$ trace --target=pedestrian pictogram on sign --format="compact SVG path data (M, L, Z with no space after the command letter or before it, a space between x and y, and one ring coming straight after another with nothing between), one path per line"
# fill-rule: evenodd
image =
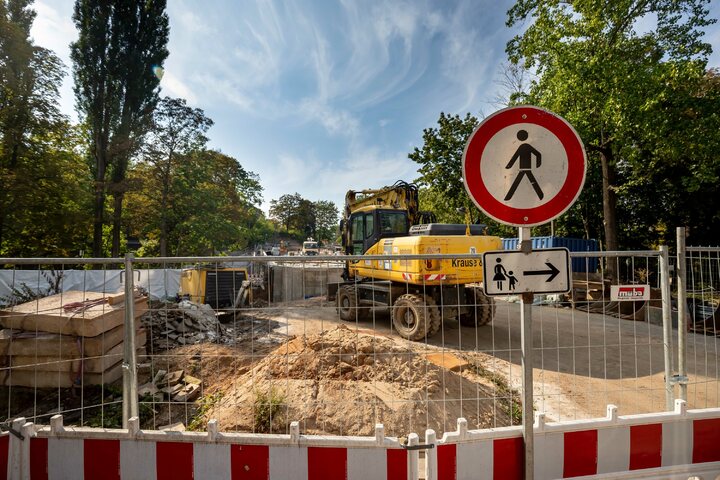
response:
M524 143L519 146L517 150L506 167L506 169L511 169L517 160L519 160L519 172L504 200L507 201L511 199L516 191L523 177L526 176L536 193L539 199L542 200L544 195L535 177L532 172L532 163L533 155L536 159L536 168L540 168L542 155L528 143ZM528 133L524 130L519 130L517 134L517 139L523 142L528 139Z
M485 119L470 137L463 156L463 178L467 192L478 207L490 217L502 223L522 227L533 226L548 222L565 212L577 198L583 186L586 170L585 150L579 137L570 124L560 117L537 107L521 106L499 111Z

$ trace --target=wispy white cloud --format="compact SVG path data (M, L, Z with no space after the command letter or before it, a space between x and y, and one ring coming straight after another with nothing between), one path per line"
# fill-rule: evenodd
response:
M416 175L415 168L404 153L387 154L374 147L352 147L347 156L332 164L319 159L311 153L305 156L299 156L295 154L282 154L278 156L276 164L282 173L274 182L274 191L287 193L298 192L307 192L309 184L314 186L315 195L303 195L311 200L330 199L337 201L343 198L348 189L369 188L389 185L400 179L412 181ZM271 198L276 198L281 194L270 191ZM270 205L267 199L265 208Z
M184 98L191 105L198 105L198 97L185 82L181 81L172 71L166 69L161 80L161 86L164 90L164 93L169 96Z
M53 50L64 62L69 63L70 57L70 52L69 47L70 43L77 39L78 35L71 18L72 6L64 10L57 9L42 1L38 1L32 5L37 14L36 19L31 30L31 34L36 44Z
M193 34L204 34L212 32L214 29L199 15L198 15L189 8L184 8L179 10L176 18L185 32Z
M295 112L298 117L320 123L331 135L343 135L354 139L358 134L360 130L360 121L348 112L340 109L336 109L324 102L314 99L306 99L301 102Z
M32 6L37 14L36 18L31 29L31 35L36 45L52 50L63 62L68 73L71 71L70 48L70 43L77 39L78 34L72 21L72 2L67 2L54 5L44 1L37 1ZM60 102L61 110L73 120L78 120L74 108L74 98L72 77L66 76L60 89Z

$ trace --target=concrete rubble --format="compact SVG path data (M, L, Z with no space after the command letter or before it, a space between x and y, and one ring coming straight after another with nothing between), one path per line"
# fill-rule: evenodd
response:
M163 370L158 370L150 382L144 384L138 387L138 395L142 401L147 401L158 402L169 401L181 403L193 402L199 398L202 390L202 381L199 379L188 374L183 370L178 370L170 372Z
M218 319L213 309L208 305L197 304L186 300L176 303L154 303L146 315L141 318L142 325L146 328L153 330L151 334L153 350L168 350L179 346L196 344L206 342L221 343L232 333L232 329L225 327Z

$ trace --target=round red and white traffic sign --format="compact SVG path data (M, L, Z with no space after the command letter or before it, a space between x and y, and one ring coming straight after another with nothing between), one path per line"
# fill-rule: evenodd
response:
M521 106L503 109L485 118L469 138L463 156L463 180L468 193L476 205L488 216L501 223L521 227L528 227L546 223L564 213L575 201L582 190L586 173L586 156L584 147L578 134L566 120L546 110L532 106Z

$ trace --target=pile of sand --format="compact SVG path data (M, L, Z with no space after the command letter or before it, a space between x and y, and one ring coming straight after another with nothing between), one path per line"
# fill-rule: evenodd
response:
M412 431L422 433L429 425L440 433L445 430L455 430L457 417L466 417L470 428L485 428L510 424L508 402L495 398L500 394L498 386L481 375L481 354L473 354L471 366L456 372L427 361L427 355L438 351L430 346L361 332L339 326L318 334L295 338L278 347L224 387L222 397L206 411L206 418L216 418L224 431L270 431L284 434L290 421L299 421L302 433L315 434L372 435L375 423L384 423L388 435L402 436ZM279 405L273 409L258 402L271 397Z

